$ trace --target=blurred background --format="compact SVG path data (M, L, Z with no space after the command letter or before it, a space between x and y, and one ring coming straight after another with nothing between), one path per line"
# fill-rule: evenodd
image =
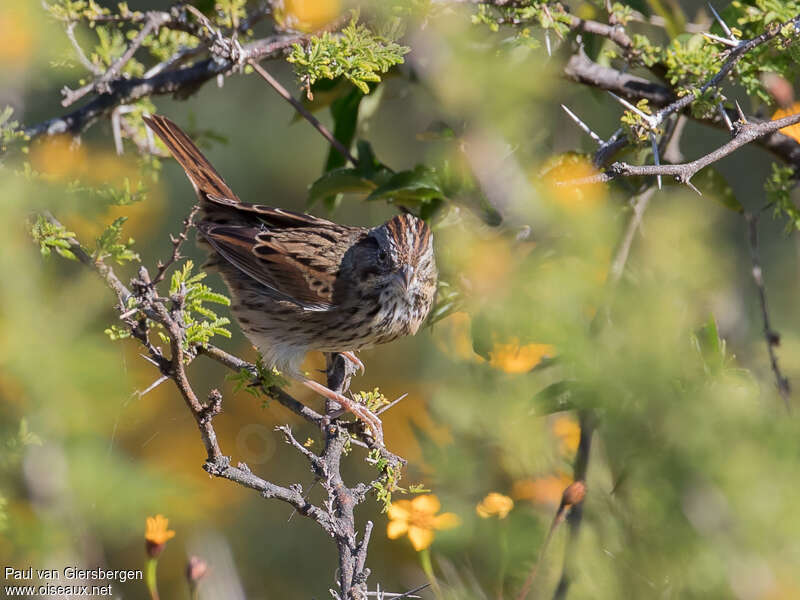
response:
M404 482L424 484L460 525L437 532L428 554L448 598L513 598L536 558L573 468L580 431L575 409L591 409L598 419L588 470L588 492L578 544L568 547L573 571L570 598L739 598L744 600L800 598L799 425L778 396L766 351L742 216L714 198L728 186L748 211L765 204L763 186L772 158L761 149L749 146L714 166L716 178L702 197L672 184L653 196L621 281L609 298L609 267L631 210L629 185L559 188L540 175L554 155L594 148L560 109L564 102L607 138L617 127L622 109L603 94L562 79L562 58L530 45L499 51L503 36L472 25L466 8L411 22L403 42L413 50L363 106L356 136L369 141L378 159L398 172L422 164L473 171L505 219L498 228L473 201L449 202L432 217L442 281L460 294L446 316L416 336L361 353L367 372L353 380L353 390L379 389L390 399L409 394L383 418L387 445L410 461ZM130 145L117 155L107 119L84 133L79 146L57 138L31 144L29 155L5 158L0 177L0 274L0 566L136 568L144 565L144 518L163 513L175 533L158 562L162 598L189 598L183 571L189 555L202 556L211 568L200 588L202 598L326 598L336 570L336 549L314 523L227 481L211 479L201 468L205 455L192 418L169 382L141 395L159 376L132 340L110 341L104 330L115 322L114 296L92 272L59 256L42 257L26 226L32 213L47 208L88 246L118 216L129 217L124 230L148 267L170 253L169 233L177 232L195 197L176 163L165 159L156 178ZM322 173L328 151L323 139L256 75L233 75L220 87L212 80L185 101L154 97L155 108L200 138L211 161L242 199L303 211L308 208L308 188ZM15 108L14 118L28 126L64 113L59 90L85 76L63 29L34 0L5 0L0 7L0 104ZM290 422L301 441L314 433L280 406L234 390L224 368L200 356L188 371L199 394L218 386L224 393L224 411L215 421L223 452L275 483L312 485L312 473L273 427ZM781 368L793 383L800 376L799 239L767 213L761 220L760 253ZM358 512L359 523L376 521L368 564L383 590L404 591L427 581L418 552L407 537L387 538L388 517L370 500ZM374 226L395 213L395 206L346 195L333 212L318 202L309 211L344 223ZM567 532L560 528L540 564L536 597L550 597L561 570ZM724 143L727 133L690 123L681 140L681 151L690 160ZM147 192L134 205L114 206L89 189L120 185L124 178L143 182ZM232 324L233 339L215 342L251 362L256 352ZM301 92L289 64L276 60L265 64L298 98ZM357 448L344 469L349 482L372 478ZM118 598L148 598L142 581L113 584ZM689 20L708 18L700 2L683 2ZM289 392L315 407L321 400L294 384ZM336 15L345 8L329 0L313 8ZM75 32L88 47L99 42L85 26ZM191 240L184 251L198 266L204 259ZM131 9L163 8L162 3L130 0ZM114 267L126 282L137 266ZM322 356L309 356L306 369L321 368ZM224 293L222 281L212 274L208 285ZM740 93L749 112L763 109ZM319 111L320 120L332 126L328 110ZM444 122L455 132L436 136Z

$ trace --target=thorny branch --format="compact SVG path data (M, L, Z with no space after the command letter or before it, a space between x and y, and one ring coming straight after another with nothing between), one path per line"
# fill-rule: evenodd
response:
M581 185L586 184L608 182L619 177L642 176L656 176L661 175L673 177L676 182L690 185L692 177L703 168L722 159L742 147L757 139L775 132L783 128L800 122L800 112L777 120L752 123L748 121L742 122L737 122L733 139L715 150L691 162L673 165L668 164L654 165L633 165L621 162L613 163L605 172L583 178L559 182L560 185Z
M156 277L151 279L148 270L142 266L128 288L104 261L89 255L76 239L67 239L70 249L79 261L96 272L117 295L117 311L133 337L146 349L148 360L158 368L161 377L173 381L197 425L206 453L204 468L208 473L256 491L264 498L275 498L289 504L299 513L315 521L334 541L339 551L338 590L331 593L342 600L362 599L369 593L366 584L370 571L366 566L367 549L373 525L368 521L360 538L356 529L354 508L363 502L375 484L386 484L389 471L402 469L406 462L374 441L370 436L360 436L358 424L339 420L339 406L329 402L323 415L299 402L277 386L266 388L265 393L318 429L324 439L324 449L318 455L298 443L288 426L278 427L288 442L308 460L311 469L327 494L328 500L320 506L309 502L300 484L278 485L255 475L244 463L233 464L223 452L212 421L222 410L223 396L217 389L211 390L205 402L198 396L189 379L186 368L200 353L239 373L244 369L253 374L255 385L263 386L255 366L212 345L187 347L183 313L185 309L185 290L180 289L166 297L160 295L156 285L180 258L180 249L192 224L196 206L184 221L182 232L172 238L173 248L170 258L159 265ZM357 441L377 455L388 467L380 472L374 481L347 486L341 475L341 460L351 442ZM356 368L339 354L328 355L328 387L345 394ZM169 355L150 341L148 321L159 324L167 334ZM56 227L61 224L51 215L46 216Z

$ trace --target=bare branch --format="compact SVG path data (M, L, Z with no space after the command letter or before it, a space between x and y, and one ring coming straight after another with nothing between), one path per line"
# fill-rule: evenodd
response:
M186 96L192 93L203 84L219 75L228 73L234 65L231 61L217 58L209 58L189 66L174 70L160 72L150 77L140 78L117 78L108 82L108 92L94 97L90 102L78 109L61 117L57 117L23 129L28 137L33 138L45 135L54 135L66 133L77 135L89 127L100 118L108 114L118 105L131 103L145 97L171 94L179 96ZM275 59L283 55L292 44L303 40L306 36L281 34L251 42L243 47L251 58L258 60Z
M75 36L74 31L77 24L78 23L72 22L67 24L66 29L66 34L73 47L80 62L88 71L97 76L102 75L102 69L90 61L79 44Z
M146 23L130 43L124 53L118 57L98 79L74 91L66 86L63 91L65 97L61 105L67 107L91 92L96 91L101 94L109 91L108 83L119 75L121 70L131 59L149 34L171 19L170 14L158 12L149 13Z
M170 235L170 239L173 246L172 253L169 259L165 262L158 261L156 276L152 279L152 284L156 285L163 280L167 272L181 257L180 251L182 245L187 239L189 230L193 227L195 217L200 208L198 204L194 205L189 214L183 221L183 228L177 237Z

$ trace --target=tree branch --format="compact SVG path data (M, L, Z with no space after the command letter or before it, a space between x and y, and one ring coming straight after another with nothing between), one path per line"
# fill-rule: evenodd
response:
M734 137L730 141L713 151L691 162L674 165L667 164L657 165L633 165L621 162L614 163L604 172L599 174L577 179L559 182L558 185L582 185L596 183L608 182L620 177L641 176L671 176L679 183L689 184L693 176L703 168L724 158L745 145L764 136L774 133L783 128L800 122L800 112L777 120L754 123L750 122L738 123L738 128Z
M774 374L778 391L785 404L787 411L791 411L791 387L788 379L781 371L775 349L780 343L780 335L772 329L767 305L766 290L763 278L759 254L758 227L759 220L758 215L747 213L745 219L747 226L747 239L752 264L751 273L757 289L763 325L763 332L772 370Z

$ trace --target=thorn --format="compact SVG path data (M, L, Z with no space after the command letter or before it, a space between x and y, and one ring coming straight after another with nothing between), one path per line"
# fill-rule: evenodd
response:
M612 92L608 91L608 94L629 110L640 116L648 125L651 129L655 129L661 120L661 117L647 114L623 98L617 95Z
M599 145L601 146L605 143L600 136L591 130L587 124L583 121L565 105L561 104L562 109L568 114L577 125Z
M734 128L729 116L728 116L727 112L724 108L722 102L718 102L718 109L730 133L734 133Z
M657 140L655 134L651 132L650 136L653 154L654 154L654 162L656 166L660 166L660 160ZM662 177L659 173L657 176L657 181L658 189L661 190L662 188Z
M380 415L388 410L393 407L408 396L408 393L404 393L394 401L376 411L376 415Z
M124 151L121 131L120 112L117 110L113 110L111 117L112 131L116 154L120 157Z
M736 38L732 33L730 29L711 3L709 1L707 4L713 14L715 18L722 28L725 33L730 39L735 40Z
M693 184L692 184L690 180L687 180L685 183L686 185L700 196L702 197L703 195L701 191Z
M157 367L159 366L157 362L151 358L145 355L140 353L140 356L152 364Z
M716 35L711 33L705 32L701 32L702 35L708 39L724 44L731 47L738 47L740 43L738 40L725 38Z
M143 391L138 393L138 397L141 398L148 393L160 385L168 379L170 379L166 376L161 376L147 388Z
M739 121L742 123L747 123L747 119L741 108L737 100L736 102L735 102L739 117Z

